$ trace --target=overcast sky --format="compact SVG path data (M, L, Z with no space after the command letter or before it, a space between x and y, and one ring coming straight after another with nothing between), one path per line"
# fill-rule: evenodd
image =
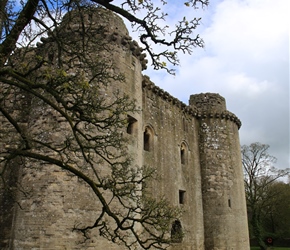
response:
M167 21L170 23L185 16L202 16L202 25L198 30L206 45L204 49L195 49L192 55L180 55L181 64L174 77L163 72L150 69L143 72L148 75L154 83L187 104L190 94L210 92L219 94L226 98L227 109L237 115L243 123L240 132L240 140L242 145L257 142L271 145L269 153L278 158L276 167L281 168L289 167L289 57L289 10L290 1L286 0L211 0L209 7L202 11L195 11L191 8L185 8L181 6L179 1L172 1L176 6L168 5L167 11L175 15Z

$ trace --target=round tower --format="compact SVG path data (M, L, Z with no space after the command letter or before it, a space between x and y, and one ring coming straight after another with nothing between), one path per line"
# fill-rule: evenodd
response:
M23 61L33 63L37 58L45 60L43 67L33 73L39 84L55 75L59 78L69 76L74 80L61 82L46 81L56 88L63 85L63 92L73 84L79 84L84 90L94 85L100 86L100 91L95 95L86 95L91 98L82 100L84 104L95 101L99 94L110 104L117 98L115 93L128 95L130 100L135 100L136 109L142 110L142 71L146 66L145 57L137 43L128 36L128 32L121 18L110 11L100 8L86 8L67 13L59 27L50 33L38 43L36 48L32 48ZM23 168L18 180L22 189L29 192L29 196L23 192L19 192L19 207L16 203L12 210L10 207L8 212L14 213L8 219L13 218L13 225L5 228L5 238L0 240L0 245L10 249L27 249L33 247L39 249L82 249L91 248L117 250L122 248L116 244L112 244L95 232L90 241L83 241L83 235L72 230L80 221L82 225L93 225L94 221L101 210L100 203L92 191L79 179L56 166L31 160L24 163L15 163ZM29 104L20 107L28 112L23 112L26 124L22 123L24 130L29 130L32 138L36 138L45 144L49 143L52 148L64 149L69 147L64 145L68 138L73 138L69 124L59 113L44 102L33 96L21 94L19 98L26 99ZM141 166L143 145L141 142L143 137L141 112L133 112L123 115L128 115L128 126L126 131L125 122L121 132L128 137L128 150L134 160L132 166ZM82 171L94 173L86 164L79 152L71 150L67 155L73 160L67 160L83 166ZM104 177L110 169L104 164L96 171L102 170ZM47 156L54 155L49 149L39 147ZM68 104L73 99L74 91L73 94L65 96ZM107 81L102 81L103 78L98 77L98 72L105 74ZM11 111L15 110L17 102L11 102Z
M233 114L226 110L226 106L225 99L218 94L207 93L203 94L191 95L189 103L198 109L199 129L199 139L200 161L202 184L202 189L204 220L205 244L205 250L232 250L241 249L245 250L249 249L248 229L242 166L239 137L238 130L241 124L238 118Z

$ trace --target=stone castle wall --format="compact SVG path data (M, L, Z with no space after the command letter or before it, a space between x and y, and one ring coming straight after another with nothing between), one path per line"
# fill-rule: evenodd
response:
M143 107L143 131L147 127L152 129L154 139L152 149L143 152L143 163L156 168L160 177L154 186L154 193L161 196L164 195L172 204L181 208L183 212L180 221L185 233L182 247L185 249L203 249L204 240L202 199L201 188L201 175L199 166L198 139L197 121L185 109L186 107L182 103L151 83L146 77L143 82L143 98L144 102ZM177 244L176 249L180 249L180 244ZM181 153L183 158L181 161Z
M146 60L137 43L131 40L125 27L120 18L101 9L96 19L88 14L83 17L93 26L100 25L106 28L102 36L111 46L109 51L99 53L111 59L114 63L114 71L126 74L126 81L121 85L110 85L104 90L109 97L113 90L119 89L133 98L141 111L128 116L135 122L129 135L130 143L128 147L129 153L134 156L134 164L141 166L150 166L156 168L158 177L151 185L152 193L156 198L164 196L174 205L183 209L179 222L184 233L183 241L174 243L170 249L177 250L249 250L245 200L238 130L241 125L240 120L226 109L225 99L219 95L209 93L190 96L189 106L183 103L155 85L148 77L142 75L141 71L146 68ZM95 212L99 209L98 202L88 187L79 184L81 180L53 166L45 164L36 165L28 159L24 164L15 160L16 170L10 174L11 181L19 181L25 190L30 190L29 197L20 192L16 194L20 207L13 200L1 193L0 249L99 249L122 249L116 245L97 235L97 230L92 230L91 239L81 244L82 236L71 230L78 223L93 224ZM40 132L45 125L47 130L55 131L49 135L41 134L54 141L61 140L65 129L60 118L45 106L37 105L22 93L19 94L23 96L21 103L26 103L29 99L29 112L24 114L17 105L21 102L11 102L11 110L18 113L25 124L31 129ZM7 129L0 130L0 143L7 144ZM47 37L39 47L48 46L55 46ZM3 118L0 114L1 125L5 125ZM74 24L69 24L70 30L74 28ZM76 62L75 67L82 67Z

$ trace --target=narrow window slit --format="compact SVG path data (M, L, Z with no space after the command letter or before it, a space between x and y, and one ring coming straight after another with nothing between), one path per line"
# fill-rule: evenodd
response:
M179 190L179 204L184 204L185 202L185 191L183 190Z
M146 151L151 151L153 148L153 131L148 127L146 127L143 135L143 144L144 142L143 149Z

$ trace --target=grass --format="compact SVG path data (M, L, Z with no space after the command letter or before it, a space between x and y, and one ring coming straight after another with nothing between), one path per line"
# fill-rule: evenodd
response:
M290 250L290 248L288 247L271 247L268 249L273 250ZM260 250L260 248L258 247L252 247L249 249L254 250Z

